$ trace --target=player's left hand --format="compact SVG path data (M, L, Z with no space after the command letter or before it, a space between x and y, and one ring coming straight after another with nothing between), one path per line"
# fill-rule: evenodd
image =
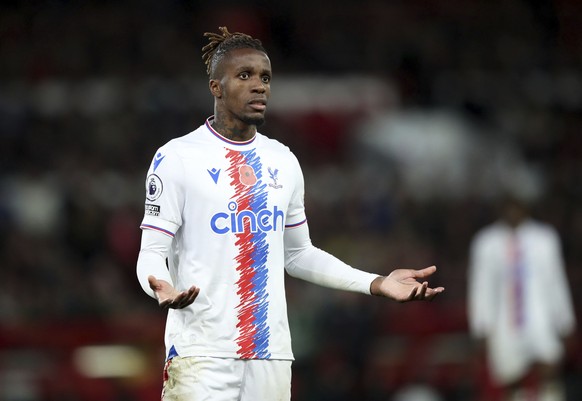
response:
M430 300L444 291L444 287L429 288L427 281L418 281L426 278L433 274L436 270L436 266L431 266L426 268L418 270L412 269L397 269L385 277L378 277L372 282L371 289L372 295L384 296L399 302L405 302L417 300Z

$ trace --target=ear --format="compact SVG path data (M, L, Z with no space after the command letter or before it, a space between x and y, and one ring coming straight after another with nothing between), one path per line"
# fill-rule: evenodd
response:
M222 88L219 80L213 79L212 78L209 82L209 88L212 95L216 98L221 98L222 96Z

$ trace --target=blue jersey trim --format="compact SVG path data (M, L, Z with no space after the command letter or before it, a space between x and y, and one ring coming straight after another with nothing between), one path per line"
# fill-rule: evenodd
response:
M285 225L285 228L294 228L304 224L307 222L307 219L304 219L304 220L294 224Z
M168 353L167 359L165 360L169 360L175 357L179 356L175 348L176 347L172 345Z
M155 226L147 224L143 224L139 227L142 228L149 229L157 231L167 235L173 238L174 238L175 234L168 230Z

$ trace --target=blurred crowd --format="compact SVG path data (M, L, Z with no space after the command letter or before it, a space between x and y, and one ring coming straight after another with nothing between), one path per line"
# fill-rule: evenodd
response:
M20 325L92 319L97 321L162 314L140 289L134 273L140 238L139 224L143 215L144 176L156 147L199 126L213 111L201 56L202 33L224 25L260 38L269 52L274 70L272 105L262 132L287 144L300 159L306 180L306 203L313 243L355 266L384 275L396 267L439 266L433 284L446 286L447 292L428 305L396 305L380 300L328 290L288 279L289 312L295 347L294 400L394 400L400 384L437 383L443 400L478 400L478 378L464 370L455 371L452 364L473 364L465 337L468 248L474 232L495 218L495 203L504 192L517 191L533 203L535 216L553 225L561 236L571 288L582 285L582 134L582 5L573 0L382 1L288 2L248 1L243 4L222 0L207 3L188 1L37 1L5 1L0 8L0 203L2 278L0 285L0 329ZM580 356L567 357L565 378L582 374ZM428 337L442 345L430 364L425 363ZM448 378L433 368L437 362L448 363ZM580 385L573 380L568 391L580 398ZM575 305L580 318L581 294L573 291ZM455 359L455 351L466 350L465 360ZM419 366L405 364L413 358Z

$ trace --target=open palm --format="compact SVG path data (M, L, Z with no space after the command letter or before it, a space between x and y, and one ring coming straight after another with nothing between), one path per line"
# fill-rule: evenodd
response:
M200 291L199 287L193 286L185 291L179 291L172 286L171 284L164 280L158 280L153 276L149 276L148 280L150 287L156 295L160 306L163 308L181 309L193 303Z
M433 274L436 270L436 266L431 266L426 268L418 270L410 269L397 269L392 272L386 277L379 277L372 285L372 294L387 297L399 302L404 302L416 300L430 300L440 293L444 291L444 287L430 288L427 281L423 280Z

